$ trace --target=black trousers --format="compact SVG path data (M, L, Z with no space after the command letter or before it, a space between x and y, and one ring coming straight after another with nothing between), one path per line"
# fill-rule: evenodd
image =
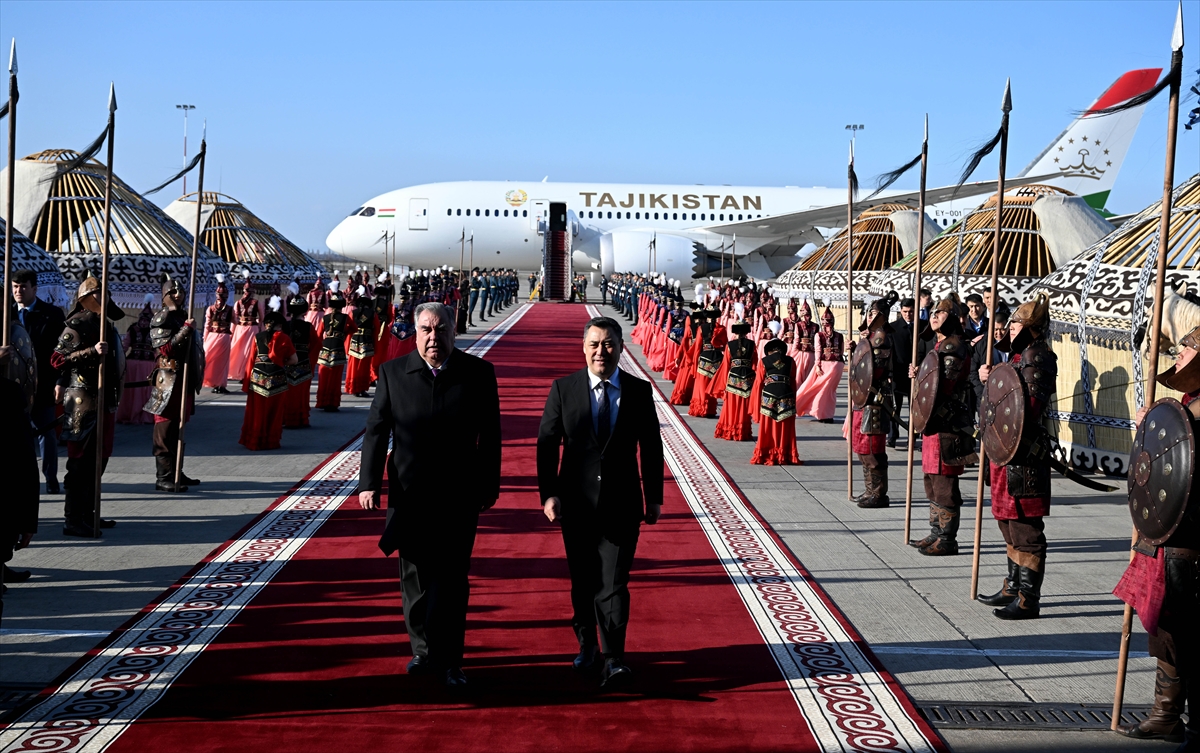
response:
M630 610L630 596L628 585L638 537L638 528L620 536L606 536L593 526L563 524L563 535L571 581L571 597L573 610L572 625L581 646L596 646L596 632L599 627L599 645L604 655L620 657L624 654Z
M890 421L890 426L888 434L888 441L893 444L897 441L899 430L899 421ZM898 418L901 414L901 409L906 395L898 392L894 394L895 414Z
M469 521L460 520L453 523L454 531L443 531L430 537L438 542L422 551L406 553L403 547L401 551L400 571L403 613L414 656L426 656L446 667L460 667L462 663L470 588L469 583L470 558L474 543L478 518L476 513Z
M64 514L67 524L91 528L94 522L96 454L99 448L97 431L92 430L82 443L70 443L77 447L76 457L68 457L64 482ZM104 468L109 460L104 458Z

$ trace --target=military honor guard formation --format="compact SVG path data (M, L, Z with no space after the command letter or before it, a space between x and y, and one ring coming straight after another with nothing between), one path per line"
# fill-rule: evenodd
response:
M948 750L947 744L732 478L710 447L777 476L845 449L846 509L876 511L905 543L904 556L939 569L971 557L973 607L1002 633L1025 641L1024 622L1044 619L1044 584L1056 574L1047 527L1056 476L1107 493L1120 482L1076 467L1047 426L1058 413L1064 358L1046 289L1016 290L999 275L1011 91L1006 86L999 132L967 162L960 184L997 148L990 283L928 283L924 222L904 275L883 286L854 281L856 174L851 147L839 289L752 277L722 261L716 275L677 281L655 270L568 270L555 299L548 271L446 265L419 270L392 263L326 270L259 219L262 259L247 262L221 213L253 216L235 200L203 189L207 142L178 178L195 170L199 188L162 211L114 175L115 93L102 137L82 151L48 150L28 159L56 182L56 197L87 203L91 243L81 250L45 216L21 217L13 197L23 197L13 150L18 97L15 63L10 70L0 386L0 447L9 483L0 520L1 595L34 575L8 565L37 543L39 503L62 494L62 536L102 540L124 521L106 512L106 475L120 431L150 423L144 485L185 511L203 482L187 473L189 426L214 405L244 405L233 455L266 468L301 430L326 427L350 404L370 411L347 443L45 690L4 717L0 750L211 750L284 742L298 749L330 749L332 733L363 747L478 749L515 729L522 750ZM1090 585L1125 602L1111 720L1114 733L1200 751L1200 494L1195 452L1200 405L1200 299L1170 290L1166 252L1155 252L1135 354L1144 373L1124 483L1133 530L1129 564L1119 581ZM1170 223L1180 191L1173 174L1183 49L1180 35L1167 78L1148 95L1107 108L1114 113L1169 92L1170 122L1158 242L1184 232ZM1121 711L1135 613L1157 666L1148 712L1130 723ZM981 557L1000 558L981 544L985 505L1003 542L1003 580L980 586ZM400 732L378 723L376 708L444 714ZM159 251L118 249L117 223L136 227ZM919 167L923 218L929 127L918 157L889 178ZM928 506L928 526L911 532L913 504ZM224 740L195 735L197 720L220 730ZM563 716L573 703L588 703L588 718ZM1194 223L1184 244L1200 252Z

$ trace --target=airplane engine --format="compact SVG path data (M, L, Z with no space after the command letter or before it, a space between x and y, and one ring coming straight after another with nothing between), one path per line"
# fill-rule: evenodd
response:
M693 241L687 237L651 231L631 230L606 233L600 236L599 243L601 261L600 268L605 275L624 272L644 273L653 270L670 278L684 280L692 279L696 275L695 268L703 252L697 252Z

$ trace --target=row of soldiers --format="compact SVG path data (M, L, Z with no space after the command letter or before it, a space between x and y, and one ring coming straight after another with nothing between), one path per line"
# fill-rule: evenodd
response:
M519 286L519 276L515 270L501 269L481 269L477 267L472 269L469 281L469 296L466 312L468 326L474 326L476 304L480 305L478 322L487 322L487 317L494 316L498 311L511 305L517 298Z

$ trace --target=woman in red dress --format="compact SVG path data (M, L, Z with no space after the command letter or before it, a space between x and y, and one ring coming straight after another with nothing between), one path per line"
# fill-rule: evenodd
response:
M298 286L294 282L290 288L292 294L286 303L291 318L284 332L291 338L297 354L297 363L287 368L289 388L284 399L285 403L283 421L284 428L309 428L311 383L319 352L319 339L315 336L316 329L307 321L308 301L300 295Z
M772 465L802 465L797 452L795 426L796 415L795 406L794 362L786 354L787 347L781 340L773 339L766 344L762 368L764 376L760 404L760 434L750 463Z
M723 360L727 336L724 328L718 322L719 312L714 308L703 310L700 331L700 345L696 367L695 381L689 406L688 416L715 418L717 403L709 391L711 381L718 371Z
M731 331L737 336L728 343L727 353L717 377L723 385L723 402L714 437L735 441L752 441L751 403L749 399L755 378L756 351L753 343L746 336L750 330L750 325L742 321L731 325Z
M264 330L254 337L254 356L248 379L249 391L239 443L251 450L279 449L283 426L284 397L289 388L286 367L295 365L298 359L292 340L283 331L286 321L280 309L280 299L274 295L269 302L270 311L264 318Z
M318 360L318 389L315 408L330 412L338 412L340 404L342 374L347 361L345 347L348 332L353 329L353 322L342 311L346 301L340 290L340 282L335 279L329 284L330 292L328 298L329 309L322 319L316 335L321 344Z

